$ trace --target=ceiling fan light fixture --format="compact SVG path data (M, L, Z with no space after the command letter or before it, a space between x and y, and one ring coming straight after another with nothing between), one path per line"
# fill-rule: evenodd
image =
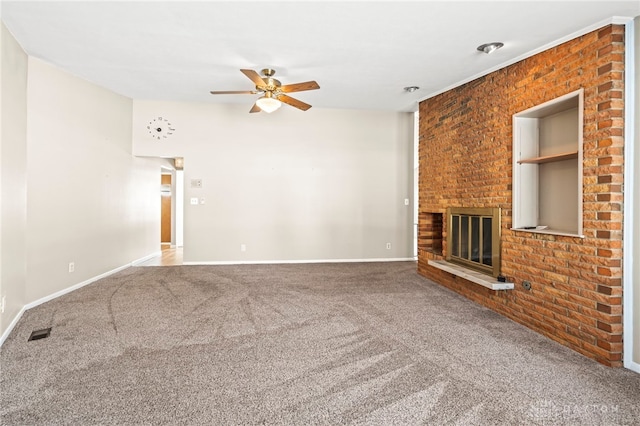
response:
M308 104L290 96L289 93L320 89L320 86L314 81L309 81L291 84L283 85L277 80L271 77L276 73L274 69L263 69L262 74L266 77L262 77L254 70L246 69L239 70L255 84L255 90L247 91L210 91L211 94L216 95L241 94L260 94L264 95L256 101L248 113L257 113L262 111L270 113L280 108L283 103L303 111L307 111L312 106Z
M281 102L277 99L270 96L265 95L256 101L256 105L263 111L267 113L270 113L275 111L281 107Z
M504 43L500 42L491 42L493 43L489 43L483 44L477 47L477 50L483 52L487 54L490 54L502 47L504 46Z

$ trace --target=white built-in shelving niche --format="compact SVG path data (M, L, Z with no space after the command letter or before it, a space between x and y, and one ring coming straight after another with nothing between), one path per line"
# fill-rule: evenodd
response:
M581 89L513 115L513 230L561 235L582 236L582 199L583 93Z

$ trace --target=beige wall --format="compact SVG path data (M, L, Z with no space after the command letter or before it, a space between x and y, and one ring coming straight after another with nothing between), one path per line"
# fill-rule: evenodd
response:
M409 258L413 256L412 206L413 202L413 115L408 113L318 109L302 112L286 106L274 113L249 114L250 103L241 105L223 105L145 101L134 100L133 141L135 155L185 157L184 256L185 262L209 262L335 260ZM165 141L151 139L146 127L150 120L159 116L169 119L177 131ZM205 205L190 205L191 197L205 198ZM202 188L191 188L191 179L202 179ZM391 250L386 250L386 243L391 243ZM241 244L246 245L246 252L241 251ZM410 199L409 205L404 204L404 198Z
M27 56L2 23L0 30L1 69L0 100L2 107L0 114L0 180L1 231L0 256L0 297L5 297L5 311L0 317L0 335L4 334L11 322L18 314L25 302L26 264L26 199L27 193L26 182L27 152L26 129L27 114L26 99L27 71Z
M0 317L0 334L4 339L10 326L26 305L61 292L158 251L160 213L158 191L159 162L155 160L134 158L131 151L132 100L115 94L71 75L35 58L29 58L2 24L0 41L2 58L0 94L2 99L0 140L1 194L0 295L6 299L5 311ZM69 262L75 262L75 272L68 273Z
M131 151L131 134L132 100L118 95L73 76L31 56L29 60L28 91L28 121L27 280L26 301L31 302L141 258L158 250L160 210L159 201L159 163L154 160L133 158ZM69 262L75 262L75 272L68 273Z

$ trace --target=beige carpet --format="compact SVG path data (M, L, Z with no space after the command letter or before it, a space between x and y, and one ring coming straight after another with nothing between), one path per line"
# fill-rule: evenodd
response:
M640 375L626 370L606 368L417 275L414 262L385 263L150 267L133 267L26 312L0 351L0 421L1 425L50 424L167 424L211 425L262 424L307 425L313 424L446 425L524 424L541 425L631 425L640 423ZM53 327L50 338L26 342L32 330Z

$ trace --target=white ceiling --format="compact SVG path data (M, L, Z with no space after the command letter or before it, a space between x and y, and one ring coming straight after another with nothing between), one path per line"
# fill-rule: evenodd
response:
M640 15L640 1L606 1L316 1L276 2L272 1L114 2L78 1L66 2L2 1L0 12L3 21L28 54L54 64L76 75L134 99L167 100L247 104L248 111L257 95L210 95L209 90L252 90L254 85L238 69L273 67L283 84L317 80L321 90L296 93L295 97L316 107L405 111L415 110L416 102L537 52L549 46L605 24L623 21L615 17L634 17ZM477 52L477 45L500 40L506 46L491 55ZM417 92L407 93L402 88L413 85L421 87Z

